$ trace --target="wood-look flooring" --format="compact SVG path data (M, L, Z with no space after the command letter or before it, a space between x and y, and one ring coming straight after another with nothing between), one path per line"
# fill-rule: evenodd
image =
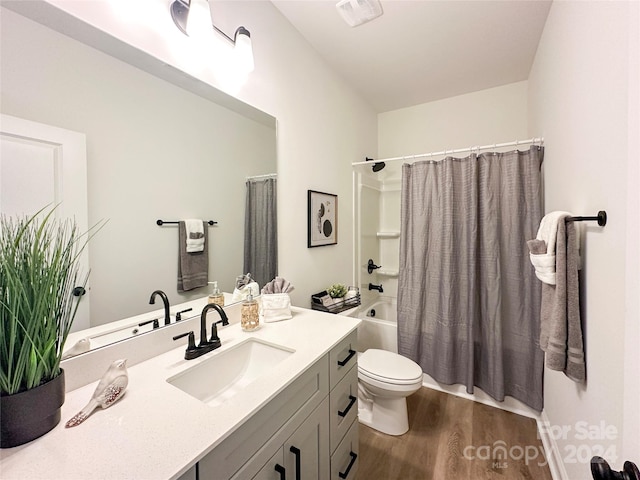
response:
M541 442L538 438L535 420L431 389L425 387L408 398L408 407L410 431L401 436L389 436L359 424L360 448L358 480L518 480L522 479L543 480L552 480Z

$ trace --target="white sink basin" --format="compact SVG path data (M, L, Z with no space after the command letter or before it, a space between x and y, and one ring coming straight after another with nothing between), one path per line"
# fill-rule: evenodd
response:
M215 406L221 404L235 396L254 380L270 370L277 364L295 352L294 350L253 338L251 338L225 351L206 354L211 357L195 366L167 379L167 382L199 400L211 406Z

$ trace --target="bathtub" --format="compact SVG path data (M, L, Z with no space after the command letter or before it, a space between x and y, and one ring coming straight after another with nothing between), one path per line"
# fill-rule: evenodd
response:
M397 303L395 297L379 297L371 301L363 300L363 305L354 310L345 313L352 317L362 318L362 322L358 327L358 342L356 346L358 352L363 352L370 348L376 348L398 353L397 346ZM423 377L423 386L429 388L484 404L507 411L539 420L539 414L535 411L512 397L507 396L503 402L498 402L485 393L478 386L474 390L474 394L467 394L465 386L459 384L449 385L439 383L429 375L425 373ZM372 310L376 310L373 317Z
M362 322L358 328L358 340L357 351L362 352L370 348L381 349L397 353L397 306L396 299L392 297L379 297L373 301L366 302L355 310L350 313L349 316L361 318Z

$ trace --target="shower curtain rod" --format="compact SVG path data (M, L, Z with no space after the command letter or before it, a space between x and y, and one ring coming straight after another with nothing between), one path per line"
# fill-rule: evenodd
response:
M538 143L543 146L544 138L540 137L535 137L530 139L497 144L493 144L481 146L475 146L464 148L412 155L382 159L370 159L366 161L352 163L352 166L361 165L372 165L371 161L378 162L388 162L402 160L415 160L421 158L439 156L458 153L478 151L515 146L516 148L521 145L534 144Z
M251 176L246 177L246 180L253 180L262 179L275 178L277 177L277 173L270 173L272 174L268 174Z

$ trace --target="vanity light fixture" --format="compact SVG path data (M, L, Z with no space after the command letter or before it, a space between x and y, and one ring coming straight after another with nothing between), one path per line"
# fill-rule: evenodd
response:
M242 26L238 27L235 32L233 38L228 35L213 24L211 17L208 0L174 0L170 5L170 10L171 16L177 28L183 33L188 36L196 37L202 35L203 30L206 32L210 25L213 29L234 45L235 54L239 67L247 73L253 71L254 65L251 40L249 30Z
M379 0L341 0L335 5L340 15L349 26L354 27L372 20L384 14Z

